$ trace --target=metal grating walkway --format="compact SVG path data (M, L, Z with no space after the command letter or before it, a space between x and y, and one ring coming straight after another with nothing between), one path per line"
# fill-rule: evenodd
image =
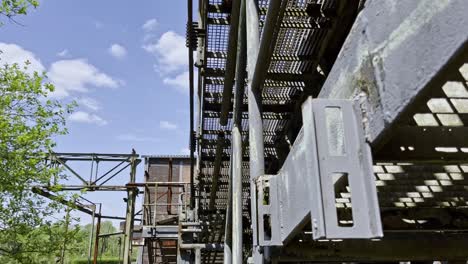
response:
M431 9L426 7L439 4L424 1L402 2L398 4L401 12L393 10L397 5L391 1L363 1L319 0L282 0L281 6L286 8L276 27L272 53L261 92L263 137L265 161L265 174L276 174L283 164L291 149L302 126L301 105L308 96L357 100L364 94L368 110L365 123L370 126L367 140L372 144L375 181L377 188L381 217L385 234L400 234L406 239L416 232L423 233L419 241L425 241L424 235L442 240L468 232L468 140L468 52L466 31L454 33L452 25L465 25L459 13L467 6L461 1L447 1L446 6L434 13L430 25L424 24L402 40L402 48L378 46L379 43L391 43L390 35L419 13L413 11ZM229 50L229 38L232 0L206 0L200 9L205 31L202 63L199 73L201 107L198 140L198 163L199 217L204 226L199 240L205 243L223 243L230 160L233 98L230 103L227 125L221 125L225 81L229 84L227 61L235 50ZM248 122L248 93L246 88L240 108L242 113L241 132L243 143L242 184L243 190L244 256L250 256L252 243L251 227ZM294 252L319 260L321 246L303 234L312 228L309 222L299 237L293 238L290 245L284 246L284 252ZM352 225L352 204L349 186L345 183L335 185L335 201L341 225ZM270 1L258 0L260 35L263 29ZM220 263L223 253L205 251L202 256L203 263ZM371 259L376 258L371 249L365 256ZM331 243L328 247L332 251L341 246ZM307 241L309 248L301 248L302 241ZM384 255L380 259L392 259L392 255ZM414 54L425 54L430 58L422 58ZM388 57L380 56L379 52L387 52ZM448 236L437 237L440 232ZM376 245L369 242L370 248Z
M330 10L330 16L326 17L322 14L315 16L308 14L306 10L311 1L287 0L285 13L280 28L262 93L265 158L267 172L276 172L284 160L294 139L300 128L300 104L307 94L317 95L326 74L337 55L342 42L357 12L358 1L338 1L334 0L318 1L323 10ZM206 224L200 239L205 243L218 243L223 241L224 225L224 214L226 209L231 138L232 118L230 113L227 126L220 125L220 115L224 84L224 78L228 48L230 12L230 1L210 0L205 10L201 10L206 20L206 30L205 63L200 71L202 82L202 117L200 127L199 153L200 161L198 178L200 193L199 202L200 220ZM245 254L248 255L251 242L250 217L250 197L248 155L248 131L247 92L245 92L242 119L242 136L244 145L243 182L244 216L244 236ZM262 0L258 2L259 7L260 27L263 25L269 1ZM206 252L203 256L203 263L211 263L223 255ZM217 180L217 186L214 209L209 207L213 184ZM219 173L215 171L216 158L222 160ZM217 157L220 148L222 148L222 155ZM332 36L334 31L341 36Z

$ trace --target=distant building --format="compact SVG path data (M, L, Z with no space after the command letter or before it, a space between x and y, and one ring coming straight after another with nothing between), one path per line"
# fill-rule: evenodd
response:
M178 218L179 212L182 206L188 206L189 202L190 164L190 160L189 156L161 156L142 156L145 160L145 182L149 183L145 189L145 193L143 197L143 225L148 226L155 225L178 225ZM177 245L177 240L166 240L146 239L141 253L142 263L176 263ZM187 183L184 185L171 186L165 183L171 183L169 182ZM151 257L153 261L149 261Z

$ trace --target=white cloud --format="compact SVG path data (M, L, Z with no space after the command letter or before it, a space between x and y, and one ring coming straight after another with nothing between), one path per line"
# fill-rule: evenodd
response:
M101 107L100 103L96 100L92 98L87 97L83 97L78 99L77 102L80 106L83 106L93 111L97 111L102 108Z
M117 140L124 141L143 142L160 142L160 139L157 138L144 136L131 134L121 134L116 137Z
M124 58L127 54L126 48L119 44L113 44L109 47L108 52L114 57L120 59Z
M69 116L69 120L72 122L81 123L95 124L101 126L106 125L108 122L99 116L98 115L82 111L76 111Z
M160 128L169 130L173 130L177 129L177 125L168 121L160 121Z
M187 66L188 62L188 54L187 49L185 46L185 37L176 33L172 31L168 31L161 35L161 36L156 42L148 43L143 45L143 49L152 54L158 59L158 71L162 73L166 73L174 71Z
M166 84L173 86L177 90L180 92L188 94L189 90L189 73L190 72L186 71L180 74L179 74L172 78L171 77L167 77L163 79L163 83Z
M63 57L61 58L65 57L69 57L70 55L69 51L67 50L69 49L65 49L61 51L56 54L58 57Z
M35 54L22 48L21 46L15 44L11 44L0 42L0 65L17 63L20 67L24 67L26 60L30 63L28 66L28 70L27 72L31 74L36 71L36 72L41 73L45 71L45 68L41 62L40 59L35 56Z
M89 90L89 86L102 87L116 88L122 85L122 83L102 72L84 59L76 59L72 60L62 60L52 63L49 70L48 76L52 83L56 85L56 91L52 94L56 97L63 97L67 96L72 92L86 92Z
M189 155L190 153L190 149L188 148L185 148L181 149L180 153L184 155Z
M71 60L61 60L53 62L48 69L48 79L56 86L56 90L50 95L57 97L66 97L72 92L87 92L92 87L103 87L116 88L123 85L123 81L115 79L101 71L84 59L75 59ZM47 69L36 56L30 51L23 49L22 47L15 44L9 44L0 42L0 65L17 63L22 67L26 61L29 61L28 72L32 73L35 71L42 73Z
M147 32L152 31L157 27L159 23L158 22L155 18L153 18L148 20L142 25L142 29Z

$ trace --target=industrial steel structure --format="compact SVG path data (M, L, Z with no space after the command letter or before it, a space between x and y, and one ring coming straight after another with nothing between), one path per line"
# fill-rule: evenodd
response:
M145 162L145 183L143 200L142 216L143 220L142 227L142 237L146 237L140 252L140 263L176 263L179 227L179 220L188 209L190 201L190 187L189 189L191 165L190 156L169 156L154 155L150 156L144 156ZM185 227L181 232L188 231Z
M461 0L432 1L418 0L393 1L387 0L198 0L198 22L192 21L192 4L189 0L187 42L189 48L191 93L198 99L198 108L194 110L191 96L191 109L198 112L196 131L191 131L192 152L196 152L191 220L199 225L202 232L180 239L179 263L346 262L468 260L467 164L468 62L468 2ZM198 77L194 77L192 67L198 67Z
M128 192L124 263L129 263L132 243L142 247L139 263L231 263L334 262L467 261L468 255L468 2L464 0L198 0L198 21L193 21L193 0L188 0L187 42L189 61L190 95L190 157L145 156L145 183L135 183L135 174L139 155L89 154L85 159L120 159L131 164L131 177L127 184L113 187L100 184L109 174L87 180L72 171L84 184L79 186L64 186L64 189L121 190ZM137 193L144 193L141 225L134 229L134 205ZM79 154L55 154L51 160L66 167L66 159L84 158ZM172 177L175 160L184 163L184 176ZM43 186L34 190L46 196L53 195ZM158 164L164 167L161 172L150 172ZM171 247L170 256L161 256L165 248ZM81 205L83 211L97 215Z
M131 264L133 259L136 255L138 263L176 263L179 244L179 234L192 234L200 231L196 224L182 221L188 217L191 194L190 189L190 183L191 161L189 156L145 156L144 182L136 182L137 166L141 162L140 157L134 150L131 154L101 153L50 153L46 160L46 166L57 169L58 174L53 178L49 184L33 186L32 191L38 194L63 204L71 208L91 216L91 223L95 227L90 234L89 240L88 263L98 263L100 241L110 236L121 236L121 255L118 256L124 264ZM126 205L126 216L112 216L103 214L108 208L83 197L83 193L92 192L116 192L127 192L127 196L123 201ZM100 233L101 219L122 220L120 232L105 234ZM143 193L141 211L136 208L137 196ZM66 192L80 192L80 197L67 199ZM63 262L66 249L66 244L62 249L61 261ZM124 177L125 172L130 175Z
M142 212L135 212L135 200L139 192L138 187L142 187L146 185L135 183L136 179L136 171L137 167L140 162L139 155L133 150L131 154L101 153L50 153L45 161L47 166L53 168L58 168L58 174L46 185L33 186L32 191L38 194L61 203L72 208L89 215L92 217L92 225L97 227L90 234L89 240L88 263L97 263L100 238L112 235L123 235L122 252L122 256L118 256L126 264L131 263L131 258L133 250L134 230L134 221L142 221L136 217ZM123 191L127 193L126 206L126 213L125 217L104 215L102 212L102 204L93 202L80 195L78 199L74 198L68 201L63 195L63 192L74 192L76 191L80 192L111 191ZM113 234L100 234L100 229L101 219L125 220L123 231ZM79 172L73 167L72 163L84 163L89 166L89 174L84 174ZM63 184L60 180L64 178L71 182L78 180L79 184ZM112 180L117 180L126 184L114 185L107 184ZM123 172L129 172L128 181L122 178ZM65 244L62 250L61 262L64 262Z

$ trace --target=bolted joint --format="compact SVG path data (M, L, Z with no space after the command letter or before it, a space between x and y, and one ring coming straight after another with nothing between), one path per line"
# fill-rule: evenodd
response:
M192 22L191 24L187 22L186 29L186 47L190 48L194 50L198 47L198 38L204 36L204 30L200 29L199 26L198 22Z

